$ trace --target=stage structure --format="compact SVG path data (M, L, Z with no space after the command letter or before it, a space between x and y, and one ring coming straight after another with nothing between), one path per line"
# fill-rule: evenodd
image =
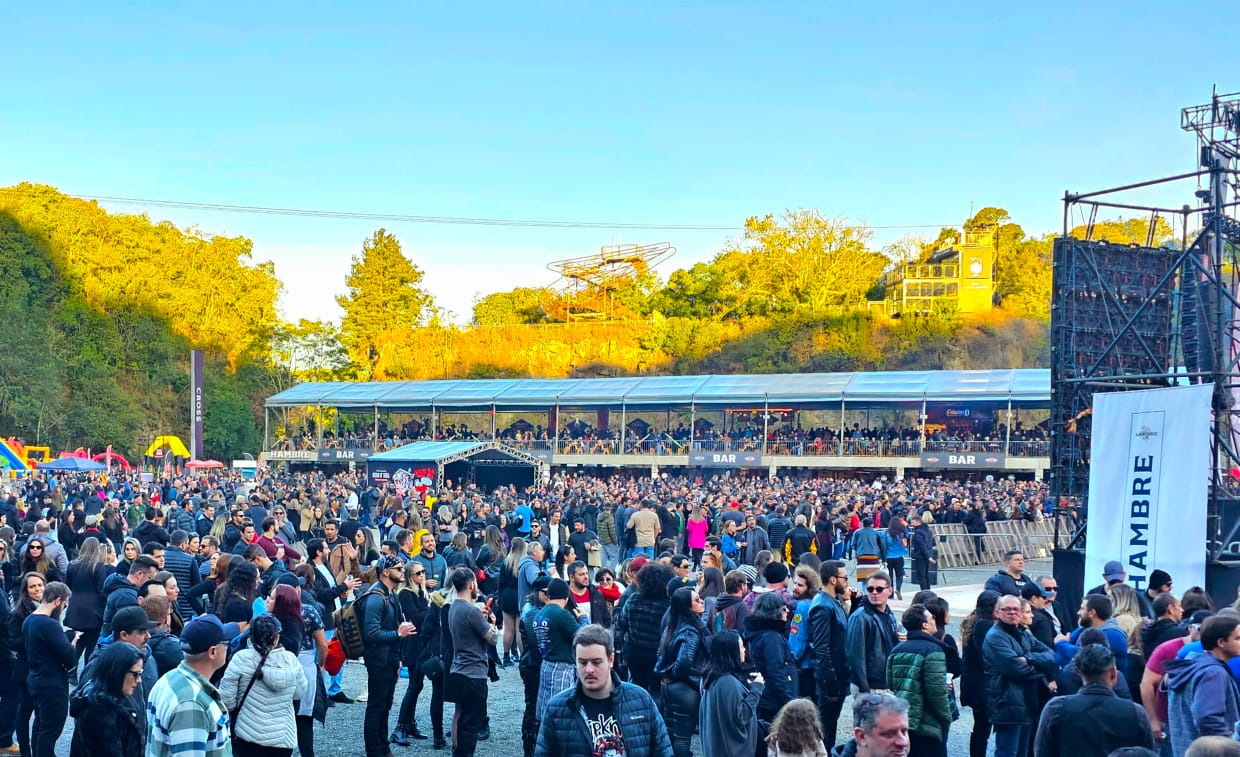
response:
M1053 265L1050 486L1057 503L1064 498L1081 505L1088 505L1090 415L1095 393L1213 382L1213 421L1210 445L1211 471L1207 509L1207 545L1210 562L1240 560L1240 403L1240 269L1240 224L1236 217L1240 155L1240 94L1215 94L1209 103L1182 110L1181 128L1198 136L1198 171L1087 193L1064 193L1063 234L1055 243ZM1099 208L1148 213L1150 233L1142 246L1092 239ZM1119 195L1160 184L1196 181L1196 207L1166 208L1126 202ZM1159 218L1171 223L1180 237L1160 247L1152 246ZM1084 239L1069 237L1076 212L1086 218ZM1089 519L1081 518L1072 545L1081 547Z

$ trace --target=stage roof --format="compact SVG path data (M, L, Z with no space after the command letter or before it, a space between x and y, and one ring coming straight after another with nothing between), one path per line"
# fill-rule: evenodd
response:
M387 461L403 462L408 461L428 462L459 458L480 449L492 446L491 442L473 441L455 441L451 442L429 441L419 441L371 456L369 460L378 462Z
M740 375L657 376L623 378L448 380L345 383L341 382L303 383L270 397L265 404L271 408L321 405L346 409L377 409L387 411L444 409L532 409L610 406L648 409L680 406L721 407L831 407L842 402L853 405L913 405L923 402L1011 402L1015 405L1046 405L1050 399L1050 375L1047 369L1003 369L967 371L913 371Z

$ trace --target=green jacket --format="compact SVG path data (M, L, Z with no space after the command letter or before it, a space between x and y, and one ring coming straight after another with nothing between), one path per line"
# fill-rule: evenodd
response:
M610 512L605 511L600 513L597 519L597 533L600 544L609 545L613 545L618 544L614 515Z
M886 678L888 689L909 703L909 732L944 742L952 719L948 697L946 659L943 644L932 636L920 631L909 631L907 640L893 648L887 659Z

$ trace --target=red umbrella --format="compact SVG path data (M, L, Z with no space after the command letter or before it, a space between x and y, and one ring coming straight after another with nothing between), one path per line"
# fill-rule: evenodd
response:
M221 468L225 467L224 464L216 460L209 459L207 460L192 460L186 463L186 468L213 469Z

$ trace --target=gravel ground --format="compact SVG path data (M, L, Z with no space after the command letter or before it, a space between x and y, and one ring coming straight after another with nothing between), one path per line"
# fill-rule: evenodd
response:
M516 666L500 670L501 680L493 684L488 697L493 732L489 741L479 743L478 754L514 757L521 754L520 725L524 705L521 681ZM362 737L365 703L338 705L329 710L325 726L316 725L316 754L325 757L354 757L363 753ZM952 726L947 753L953 757L966 757L973 716L969 708L961 708L961 719ZM950 572L948 580L951 585L979 584L995 572L994 566ZM365 671L362 665L350 662L345 669L345 692L356 697L365 686ZM428 741L416 741L408 748L392 746L394 755L450 755L450 750L435 751ZM416 720L424 733L430 733L429 703L430 693L428 686L420 697ZM1031 577L1050 571L1050 560L1030 560L1026 571ZM57 754L68 755L73 725L71 718L57 747ZM851 731L851 707L845 706L838 735L844 739ZM407 683L405 678L398 682L391 723L394 728L397 711ZM445 725L451 722L453 704L445 703ZM702 754L695 738L694 755ZM958 636L958 627L951 631Z

